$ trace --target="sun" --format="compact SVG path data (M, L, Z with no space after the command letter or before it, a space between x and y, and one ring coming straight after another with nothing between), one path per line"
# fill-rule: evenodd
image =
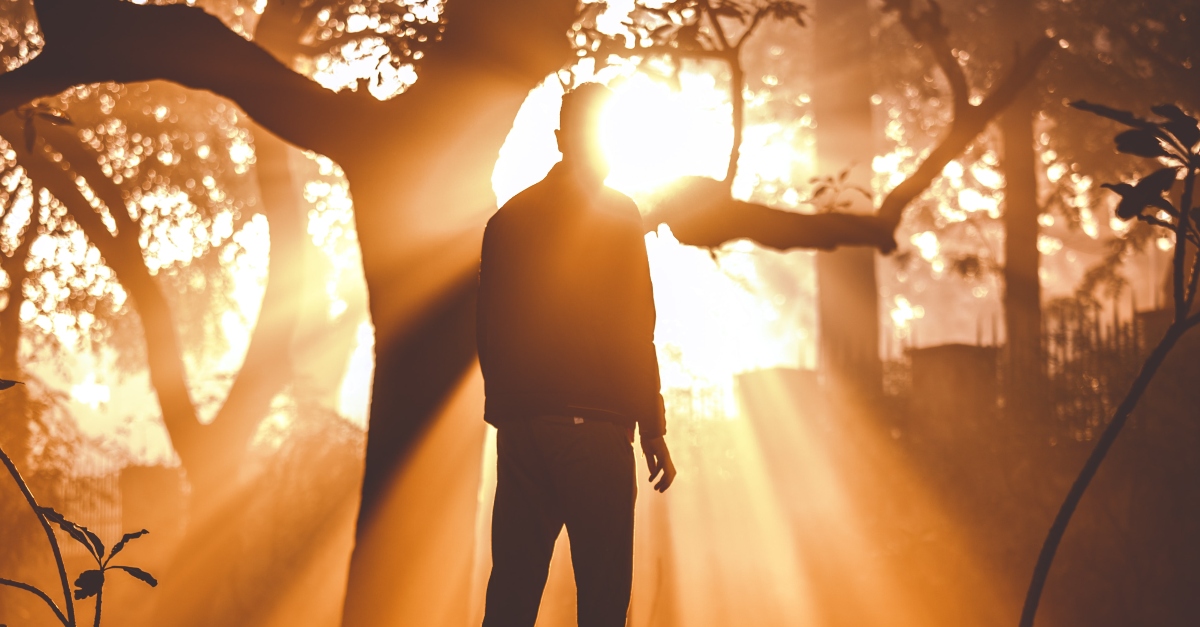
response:
M731 400L733 375L756 368L810 366L815 359L815 344L800 315L799 288L785 296L778 292L778 275L795 275L794 285L811 284L810 260L801 253L785 255L763 251L744 241L722 249L719 264L708 251L681 245L664 226L646 236L658 316L655 337L664 387L720 389ZM681 72L677 86L639 72L613 77L595 77L614 91L601 117L601 142L611 169L605 184L632 197L644 211L656 193L680 177L692 174L720 179L726 172L732 141L731 106L726 92L710 74ZM563 89L553 75L530 93L516 117L493 174L493 186L499 205L541 179L560 158L554 139ZM770 177L781 159L789 169L797 150L789 145L784 153L773 144L761 142L744 149L740 164L748 182ZM756 137L756 127L749 127L747 137Z
M611 84L614 94L603 113L600 130L602 145L612 169L606 182L609 186L632 196L648 194L685 175L723 176L732 140L732 127L730 123L731 108L709 74L684 74L680 75L680 88L676 90L641 73Z

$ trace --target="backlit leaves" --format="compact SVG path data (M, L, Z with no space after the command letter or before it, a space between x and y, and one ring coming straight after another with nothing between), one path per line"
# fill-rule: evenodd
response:
M1116 210L1117 216L1124 220L1130 220L1142 214L1146 208L1152 206L1164 210L1173 215L1176 213L1174 207L1164 198L1164 194L1172 188L1176 179L1177 168L1171 167L1165 167L1143 178L1133 185L1125 183L1111 184L1103 184L1102 187L1112 190L1121 196L1121 200Z
M109 568L122 570L153 587L157 586L157 580L150 574L138 568L130 566L117 565Z
M108 558L110 560L121 551L128 542L149 533L147 530L143 529L136 532L126 533L118 543L114 545Z
M41 507L41 512L44 517L64 530L68 535L86 548L92 554L95 559L100 560L103 555L103 546L96 535L86 528L68 520L61 514L49 507Z
M100 593L102 589L104 581L104 574L102 570L96 569L83 571L74 583L75 587L74 596L75 600L82 600L96 595Z
M1115 141L1117 150L1123 153L1152 158L1170 156L1162 145L1156 133L1149 129L1136 129L1123 132L1116 136Z

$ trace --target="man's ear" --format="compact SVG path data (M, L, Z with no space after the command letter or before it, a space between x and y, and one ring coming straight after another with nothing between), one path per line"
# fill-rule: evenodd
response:
M565 156L565 150L563 144L563 137L561 129L556 129L554 132L556 139L556 143L560 153L563 153Z

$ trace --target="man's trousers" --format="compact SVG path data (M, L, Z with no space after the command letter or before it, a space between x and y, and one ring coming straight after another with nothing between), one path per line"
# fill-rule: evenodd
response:
M569 539L577 589L578 627L624 627L631 593L634 510L636 487L633 451L627 429L609 422L568 417L537 417L501 425L497 438L498 459L497 486L492 522L492 570L487 589L484 627L532 627L535 622L556 539L565 524Z

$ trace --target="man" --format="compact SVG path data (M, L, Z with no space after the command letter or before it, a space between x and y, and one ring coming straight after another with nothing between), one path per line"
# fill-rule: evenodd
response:
M484 627L533 627L556 539L564 524L569 536L578 594L579 627L624 627L632 582L633 518L636 483L632 445L635 425L639 430L651 481L659 477L655 490L665 491L677 475L664 439L665 423L654 340L655 311L640 213L631 199L603 185L609 169L598 142L599 113L611 92L600 84L585 84L564 96L557 139L563 158L543 180L514 197L491 218L484 236L479 285L478 346L486 393L485 419L498 428L498 476L492 527L493 566L486 597Z

